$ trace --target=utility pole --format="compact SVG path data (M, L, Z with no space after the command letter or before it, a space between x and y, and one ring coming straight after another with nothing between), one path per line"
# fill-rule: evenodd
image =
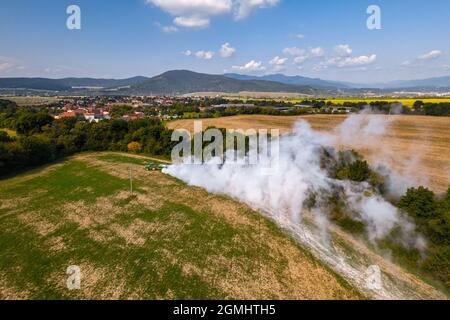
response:
M130 166L129 168L129 175L130 183L130 187L131 197L133 194L133 187L132 174L132 170Z

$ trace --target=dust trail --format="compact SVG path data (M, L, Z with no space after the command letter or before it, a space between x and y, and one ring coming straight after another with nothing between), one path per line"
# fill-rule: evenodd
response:
M344 141L361 136L361 143L369 143L384 134L388 124L379 117L367 115L356 115L348 118L334 135L324 134L314 131L306 121L299 121L295 126L293 133L280 137L280 151L275 160L265 152L261 152L261 165L239 165L227 162L218 166L215 158L201 165L192 165L182 164L169 166L163 172L182 180L191 185L205 188L209 192L228 195L266 214L281 227L290 231L297 240L352 283L372 297L383 299L421 298L421 293L415 295L414 290L404 289L411 287L411 282L385 277L385 287L374 292L365 286L366 273L370 260L367 253L350 253L336 241L337 232L329 232L333 227L328 218L330 214L329 196L338 194L352 218L365 224L368 238L373 241L384 238L394 229L399 230L397 241L406 246L424 249L425 243L422 237L416 233L414 224L401 212L373 190L367 182L355 183L331 178L323 161L325 152L336 159L337 155L329 146L339 139ZM278 169L267 176L262 164L271 163L278 159ZM313 195L314 205L309 204ZM391 272L384 269L385 274ZM354 255L360 256L355 260Z
M390 195L394 197L398 197L404 194L408 188L420 185L428 185L429 177L420 169L422 165L423 157L426 151L427 142L422 140L420 144L416 143L410 146L401 146L407 149L409 157L404 159L399 157L395 148L392 144L389 138L393 131L392 128L396 118L392 116L380 115L372 115L370 110L365 110L357 115L351 115L339 126L334 129L330 134L324 133L332 142L334 146L341 148L351 148L363 151L368 154L372 165L379 171L383 173L387 178L386 184ZM395 171L386 169L395 167Z

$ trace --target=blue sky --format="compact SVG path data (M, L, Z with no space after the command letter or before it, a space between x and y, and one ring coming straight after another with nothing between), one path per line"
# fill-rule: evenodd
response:
M343 0L339 1L319 0L136 0L119 1L99 0L9 0L0 2L0 77L35 76L55 78L68 76L105 77L121 78L138 75L152 76L173 69L183 69L216 74L227 72L254 74L282 73L338 80L369 83L450 75L450 0L425 1L421 0ZM65 11L69 5L78 5L81 10L81 30L70 30L65 26L68 15ZM378 5L381 10L382 30L368 30L366 22L369 16L366 12L369 5Z

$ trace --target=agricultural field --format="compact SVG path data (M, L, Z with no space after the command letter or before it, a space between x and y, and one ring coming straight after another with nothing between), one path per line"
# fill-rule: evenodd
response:
M26 106L45 105L59 102L60 99L57 97L51 97L29 96L14 96L0 95L0 99L4 99L12 101L16 103L17 105L22 106Z
M194 96L198 95L212 97L223 96L228 100L234 100L239 99L244 101L253 100L260 101L269 100L286 103L300 104L304 100L313 99L312 97L303 94L281 93L257 93L244 92L232 95L224 93L205 93L191 94ZM390 103L401 103L405 106L409 107L413 107L414 103L419 100L425 103L450 103L450 97L442 98L385 98L381 97L379 98L323 98L323 102L340 105L347 103L356 103L363 102L368 103L384 101ZM313 98L315 99L322 100L319 98Z
M295 99L299 101L310 98L312 97L301 93L277 92L248 92L244 91L237 93L213 92L199 92L183 95L186 96L197 96L214 98L215 97L223 97L226 99L231 100L238 99L246 101L247 99L258 100L263 100L268 99L280 101L289 101Z
M143 170L149 158L117 153L86 153L0 181L0 299L287 299L360 299L366 297L317 260L267 219L253 210L226 197L212 195L199 188L190 187L179 181L158 171L150 172ZM69 291L66 286L67 277L66 270L72 264L81 268L81 290ZM128 168L132 168L134 192L130 191Z
M437 192L445 192L450 184L450 117L404 116L378 116L383 118L389 123L385 133L379 140L370 142L359 140L357 136L351 144L335 146L343 148L352 148L360 152L374 164L382 164L393 168L400 173L418 178L422 184L429 186ZM279 129L284 133L290 132L297 121L306 120L316 130L331 133L348 117L337 115L315 115L287 117L260 115L240 115L240 116L209 119L203 119L203 127L215 126L220 128L241 129L269 129L274 128ZM193 120L179 120L167 123L170 129L184 128L193 131Z
M401 103L408 107L412 107L416 101L420 100L426 103L450 103L450 98L426 98L422 99L420 97L416 98L411 98L387 99L383 98L365 99L367 98L359 99L352 98L346 99L348 98L340 99L341 98L333 99L328 99L324 102L330 102L334 104L343 104L347 102L352 103L364 102L368 104L372 102L376 102L383 101L390 103Z

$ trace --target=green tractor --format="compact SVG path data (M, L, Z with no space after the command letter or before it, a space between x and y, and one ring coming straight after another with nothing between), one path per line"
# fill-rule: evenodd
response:
M166 167L166 166L159 164L158 164L154 162L150 162L145 165L145 169L148 171L160 171Z

